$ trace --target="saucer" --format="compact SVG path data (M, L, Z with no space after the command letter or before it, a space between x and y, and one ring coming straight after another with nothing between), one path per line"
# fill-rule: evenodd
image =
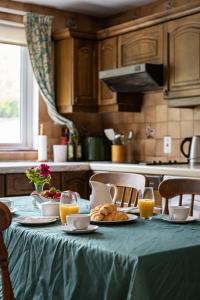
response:
M186 220L171 220L168 215L163 215L162 218L162 220L172 223L180 224L184 224L192 222L197 221L197 219L191 216L188 216Z
M60 227L61 230L69 234L84 234L91 233L97 230L98 228L98 226L94 225L89 225L87 229L76 229L72 230L66 225L64 225Z

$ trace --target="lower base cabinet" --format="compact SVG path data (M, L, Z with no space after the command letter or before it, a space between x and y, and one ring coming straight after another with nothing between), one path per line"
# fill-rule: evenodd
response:
M50 175L52 175L51 186L54 186L62 191L65 190L72 190L78 192L82 198L89 199L89 179L91 172L89 171L70 171L68 172L54 172ZM9 196L20 196L30 195L34 189L34 185L29 183L27 178L24 173L17 173L13 174L0 175L0 197ZM45 185L44 189L48 189L49 185Z

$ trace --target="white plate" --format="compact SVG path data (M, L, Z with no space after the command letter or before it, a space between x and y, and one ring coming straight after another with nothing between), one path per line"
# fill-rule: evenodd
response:
M69 234L84 234L93 232L97 230L98 228L98 226L94 225L89 225L87 229L81 230L74 230L68 229L70 228L66 225L64 225L60 227L61 230Z
M90 221L91 224L104 225L111 225L129 223L134 222L137 218L138 220L138 216L137 216L133 214L127 214L128 216L128 220L118 221L102 221L104 220L100 221Z
M118 211L121 211L126 213L139 214L139 208L137 207L121 207L123 208L118 208ZM160 214L161 212L161 208L157 207L154 207L154 214Z
M53 217L49 217L33 216L28 216L26 217L19 217L14 219L14 221L20 224L25 225L40 225L52 223L56 222L57 218Z
M180 221L176 220L171 220L168 215L163 215L162 218L162 220L166 221L171 223L182 224L193 222L197 220L197 219L191 216L190 216L185 220L178 220Z

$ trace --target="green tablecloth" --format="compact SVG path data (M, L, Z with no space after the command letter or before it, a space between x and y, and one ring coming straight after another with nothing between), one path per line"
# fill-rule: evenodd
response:
M4 234L9 253L9 262L11 278L15 296L17 300L148 300L200 300L200 222L181 225L167 223L157 217L149 221L138 220L134 223L120 226L101 226L96 233L84 235L68 235L60 230L60 222L43 227L27 227L18 225L13 221L12 225ZM15 204L20 215L32 215L40 214L39 210L32 206L32 197L15 197Z

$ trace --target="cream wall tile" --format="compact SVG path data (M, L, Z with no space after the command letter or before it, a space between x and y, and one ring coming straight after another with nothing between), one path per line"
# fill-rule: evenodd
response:
M187 109L183 108L185 109L180 109L181 119L183 121L188 121L188 120L192 121L194 117L194 110L192 109Z
M175 122L170 121L169 123L168 121L168 135L172 137L173 138L180 138L180 122L177 122L173 121Z
M144 111L139 112L137 113L138 112L134 113L134 119L136 123L144 123Z
M155 155L155 147L156 143L155 139L146 139L145 142L145 156L151 156Z
M155 136L158 140L158 138L163 138L166 134L167 136L167 122L158 122L160 123L156 123L156 129Z
M196 119L194 122L194 135L200 135L200 120L197 121Z
M165 105L157 105L156 108L156 121L158 122L162 122L167 121L167 106Z
M148 106L144 112L144 118L145 122L154 122L156 117L156 107L154 106Z
M196 107L194 109L194 120L200 120L200 106Z
M168 108L168 121L179 121L180 119L180 109L178 108Z
M155 152L156 156L160 156L164 155L163 148L163 139L157 139L156 142L156 151Z
M181 136L179 137L184 138L190 136L194 135L193 134L193 122L189 121L182 121L180 122Z

